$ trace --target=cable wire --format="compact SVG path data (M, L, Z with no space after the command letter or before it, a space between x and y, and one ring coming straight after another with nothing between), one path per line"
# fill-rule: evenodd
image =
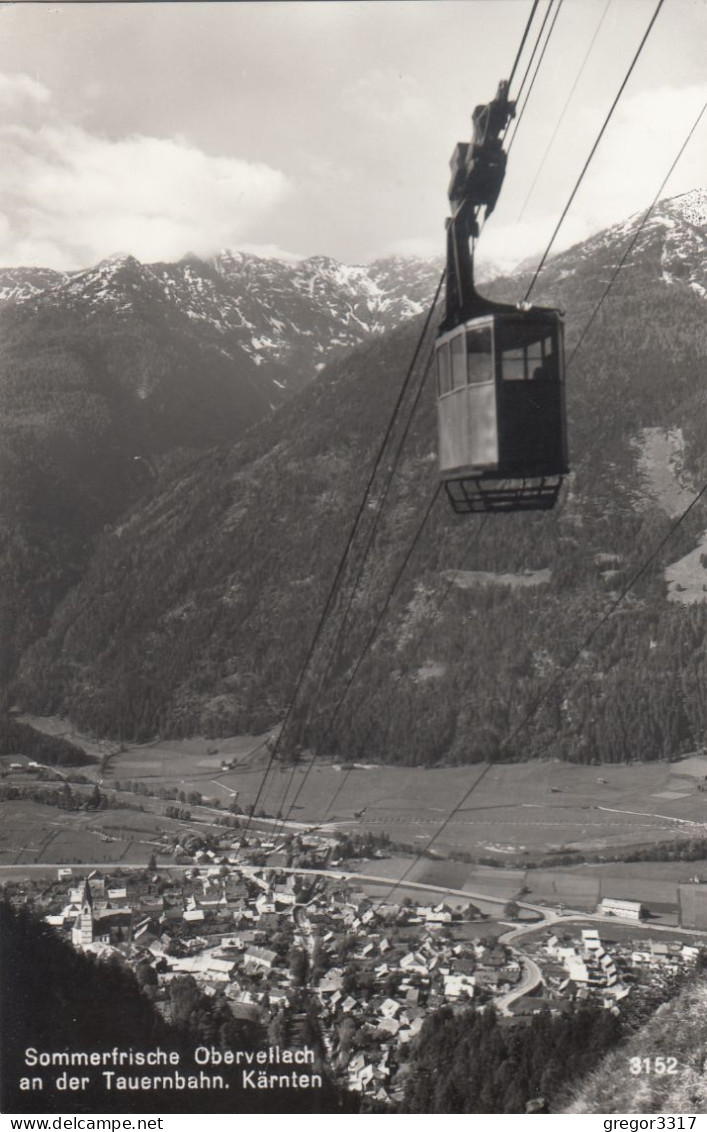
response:
M380 496L373 522L368 533L365 547L359 561L356 577L350 589L346 605L332 648L332 654L336 653L342 639L344 632L363 573L375 540L385 504L399 463L430 367L434 357L433 348L429 354L422 373L421 379L394 455L383 490ZM436 304L439 290L433 302L433 311Z
M515 99L516 107L520 100L527 80L529 76L538 50L542 39L543 33L556 0L549 0L541 25L532 50L531 55L525 70ZM511 127L509 121L506 131Z
M410 545L405 555L387 594L385 602L360 654L352 672L338 701L320 742L323 743L329 734L347 695L356 678L366 654L370 648L392 599L394 593L403 575L414 550L441 491L441 484L437 483ZM297 802L306 783L312 768L316 760L316 755L310 762L299 786L283 820L283 826L288 819Z
M541 272L551 249L576 195L627 84L663 5L666 0L658 0L654 13L637 49L617 93L592 146L591 150L559 219L549 242L538 265L525 295L525 301L527 302Z
M260 784L243 832L243 837L247 834L259 803L269 774L272 768L302 685L344 574L346 563L370 496L373 483L382 460L414 371L415 365L445 278L446 269L441 273L432 302L395 404L392 414L381 443L362 498L350 531L322 612L299 675L279 733L273 746Z
M531 720L576 661L589 646L597 634L628 595L671 538L683 521L707 492L707 481L674 523L655 549L634 574L629 582L607 610L561 670L537 699L519 723L500 745L499 750L507 746ZM496 765L497 759L490 759L485 767L425 845L418 853L401 877L382 899L388 899L403 883L419 860L427 853L466 803L471 795L492 767Z
M588 322L585 326L565 368L569 368L576 354L580 348L589 330L593 324L621 269L626 262L655 207L658 202L665 187L698 127L701 120L707 110L707 102L704 103L685 140L681 146L637 229L627 246Z
M474 532L472 537L466 547L460 562L455 571L450 571L450 577L435 610L435 614L430 620L430 626L434 624L441 609L454 587L457 574L464 569L471 551L478 541L488 520L488 515L484 515ZM349 767L343 776L342 780L328 804L320 821L320 825L324 824L344 788L353 768ZM429 631L429 626L428 630L422 633L417 643L419 647ZM363 741L367 742L373 729L372 725L368 730Z
M541 159L539 166L523 204L517 219L519 222L522 217L545 165L551 149L563 122L572 99L583 74L612 2L612 0L606 0L605 6L588 48L585 54L574 82L565 102L563 109Z
M560 0L557 7L544 44L524 102L519 114L515 121L513 133L509 141L506 152L509 156L521 122L529 101L544 58L562 7L564 0ZM543 25L544 26L550 11L549 7Z
M515 75L516 70L518 66L527 37L534 19L535 14L539 4L539 0L534 0L533 5L522 36L520 43L510 74L508 81L508 87L509 91Z
M351 608L355 591L361 579L366 559L371 548L384 503L406 439L414 417L433 355L433 351L428 358L423 371L422 376L411 407L401 440L399 444L386 486L385 494L376 516L371 537L369 538L349 600L343 619L340 624L334 647L338 644L342 634L343 627ZM287 812L286 816L280 819L284 826L301 792L301 788L308 777L312 766L319 756L315 754L305 774L305 778ZM290 778L285 788L280 808L281 812L285 804L285 800L294 780L297 767L294 763L291 773ZM434 306L439 296L435 295ZM415 535L415 542L419 535ZM329 731L328 727L325 736Z

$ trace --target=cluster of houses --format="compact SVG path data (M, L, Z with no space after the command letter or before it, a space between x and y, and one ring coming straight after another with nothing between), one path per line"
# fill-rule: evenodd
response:
M400 1073L410 1045L429 1013L446 1004L486 1002L508 991L519 981L522 968L509 950L489 939L481 943L468 929L470 917L480 919L471 905L463 913L444 904L430 905L379 903L342 883L255 865L233 866L205 857L192 869L121 876L93 873L77 882L62 868L45 919L70 938L75 946L101 954L116 948L133 967L150 968L157 1008L167 1012L171 980L190 974L207 994L222 994L235 1016L271 1026L276 1017L305 995L316 1004L321 1038L329 1063L350 1088L383 1101L401 1095Z
M608 1009L612 1009L630 994L633 986L661 986L685 967L696 962L700 953L699 946L671 941L665 942L648 939L609 943L601 939L598 929L582 928L580 938L561 939L554 933L537 943L533 949L533 957L542 970L545 996L551 1000L555 998L564 1001L594 999Z
M421 1030L426 1015L443 1006L492 1001L494 995L508 992L521 978L521 966L505 947L458 937L464 934L454 930L453 914L442 905L433 908L413 906L391 912L383 908L362 910L354 905L340 908L343 923L358 934L359 942L348 961L328 968L314 988L321 1005L320 1016L332 1065L344 1076L349 1089L373 1095L377 1101L397 1100L402 1093L400 1073L405 1061L405 1048Z
M156 1008L169 1016L170 982L190 974L206 994L223 996L234 1016L259 1025L271 1035L284 1025L288 1043L297 1045L297 1028L288 1023L306 1004L316 1008L320 1043L329 1065L348 1088L384 1104L402 1097L409 1048L428 1015L446 1004L454 1007L499 1001L505 1015L510 1001L519 1013L540 1009L544 1003L562 1010L570 1001L593 998L614 1011L635 985L659 984L699 957L699 948L672 942L639 941L607 944L595 928L585 928L580 935L543 932L522 944L542 972L542 991L529 999L514 993L523 976L520 957L478 925L483 918L471 904L463 912L444 903L433 905L377 901L344 881L262 862L267 845L226 855L219 849L179 844L178 853L190 852L190 867L101 875L97 871L75 881L70 869L60 869L57 881L43 892L41 903L47 920L79 947L99 953L116 948L136 970L148 973ZM331 855L331 846L297 846L298 850Z

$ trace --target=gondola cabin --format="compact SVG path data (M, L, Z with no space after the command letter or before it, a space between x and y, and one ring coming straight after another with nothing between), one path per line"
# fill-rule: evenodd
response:
M440 333L436 345L440 477L455 510L462 513L473 511L508 511L551 508L557 499L562 476L568 472L564 395L563 323L559 312L551 308L517 308L497 303L497 309Z

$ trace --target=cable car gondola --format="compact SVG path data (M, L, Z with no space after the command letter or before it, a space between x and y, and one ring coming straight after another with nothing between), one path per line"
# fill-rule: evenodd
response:
M568 472L564 385L563 320L559 309L493 302L478 294L474 284L472 242L479 235L478 214L483 206L486 218L494 208L504 178L506 157L499 136L514 115L514 104L508 100L507 83L501 83L494 101L474 109L472 143L458 143L451 161L452 177L449 192L451 215L447 222L446 313L436 340L439 471L451 504L457 513L550 509L557 500L563 476Z

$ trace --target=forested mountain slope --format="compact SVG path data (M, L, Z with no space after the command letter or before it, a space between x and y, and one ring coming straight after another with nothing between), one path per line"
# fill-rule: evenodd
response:
M660 758L702 743L707 725L706 609L700 575L687 596L666 582L665 568L694 551L707 526L705 507L698 503L656 558L648 560L675 520L659 478L668 474L687 501L707 478L707 411L703 228L704 195L694 194L663 203L649 221L568 370L568 396L572 466L562 503L552 514L457 518L440 496L332 730L327 723L383 604L435 484L435 421L432 382L427 380L336 664L325 656L301 721L301 741L335 755L416 763L550 755L584 761ZM128 517L103 535L86 577L63 602L45 639L26 652L16 690L19 704L38 711L66 713L82 726L122 736L257 729L279 721L289 701L421 326L418 321L368 343L330 366L319 379L229 450L203 455L150 489ZM532 299L565 306L569 358L639 221L635 219L560 255L548 267ZM630 593L575 661L576 652L609 606L645 564ZM671 440L671 467L652 460L647 438ZM499 282L498 295L523 297L527 278ZM506 737L531 713L512 743Z
M312 379L327 357L397 324L423 308L439 276L439 264L392 258L367 267L348 267L323 258L292 264L224 251L211 264L191 256L176 264L143 265L131 256L115 256L88 270L69 274L34 268L0 269L0 574L0 688L5 686L21 652L45 629L54 606L81 575L98 533L132 505L178 450L229 445L285 399L287 391Z
M185 1081L200 1074L194 1062L194 1049L200 1045L222 1050L256 1050L266 1048L267 1034L259 1024L235 1019L223 994L206 995L190 975L172 980L162 1016L153 999L154 973L147 964L138 964L134 971L115 949L103 957L75 948L26 906L17 910L4 898L0 900L0 1004L4 1024L0 1032L0 1104L3 1112L93 1113L120 1105L121 1111L183 1112L187 1086L117 1089L118 1076L154 1079L179 1073ZM227 1088L189 1090L190 1099L204 1112L253 1113L282 1111L281 1090L261 1092L243 1087L241 1071L220 1066ZM326 1077L321 1088L291 1091L287 1096L288 1110L294 1113L357 1111L357 1099L334 1088ZM161 1049L178 1055L178 1068L170 1068L165 1060L154 1062L158 1069L132 1067L110 1057L114 1049L130 1052ZM30 1067L25 1055L31 1048L38 1056L55 1053L77 1054L77 1074L62 1071L58 1062L51 1069ZM102 1054L101 1068L86 1068L85 1053ZM21 1084L38 1074L42 1081L41 1095ZM84 1084L79 1091L67 1089L66 1080L81 1074ZM105 1068L114 1072L111 1089L106 1088Z
M136 500L160 467L154 460L182 446L201 448L231 442L282 398L273 383L271 396L261 383L254 362L244 353L237 365L213 348L205 349L188 333L188 327L175 325L138 289L129 264L113 274L113 290L136 288L130 317L117 317L115 312L68 307L34 310L28 303L7 307L0 317L0 569L3 579L0 606L1 647L0 680L8 676L20 651L44 629L54 604L80 576L96 535Z

